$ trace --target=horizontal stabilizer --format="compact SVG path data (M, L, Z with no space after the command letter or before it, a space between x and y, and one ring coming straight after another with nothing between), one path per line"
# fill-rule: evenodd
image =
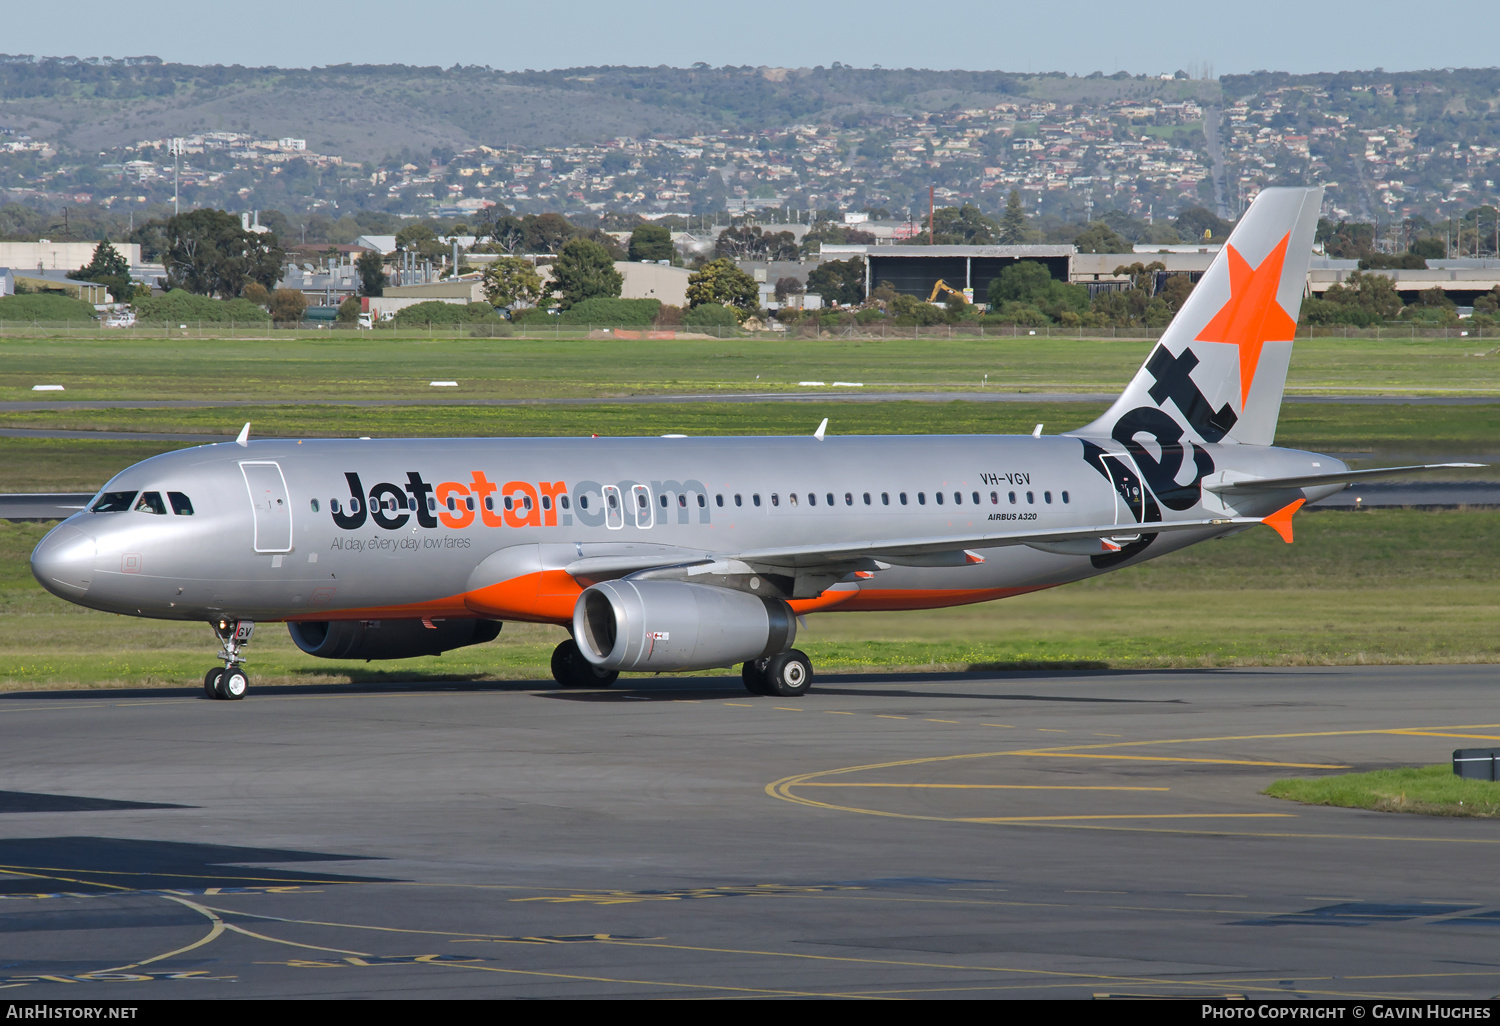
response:
M1328 474L1315 474L1281 478L1240 480L1221 483L1204 483L1203 489L1221 494L1232 493L1251 493L1309 487L1342 483L1346 484L1415 472L1445 469L1473 469L1488 466L1484 464L1468 463L1445 463L1441 464L1407 466L1364 470L1350 470Z

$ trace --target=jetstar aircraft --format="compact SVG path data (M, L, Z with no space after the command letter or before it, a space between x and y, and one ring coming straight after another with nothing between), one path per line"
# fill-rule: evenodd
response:
M1272 446L1322 191L1271 188L1261 193L1119 400L1098 421L1058 435L848 437L686 438L299 440L239 440L160 455L120 472L87 507L47 534L32 555L32 572L48 591L80 605L123 614L210 622L224 651L203 682L210 696L238 700L249 686L241 663L256 622L285 621L297 646L315 657L381 659L427 655L495 639L504 620L552 623L571 629L552 657L553 675L564 686L605 686L623 671L660 672L743 665L745 687L757 694L799 695L811 685L813 665L794 644L800 614L816 611L905 610L979 603L1076 581L1265 523L1291 543L1293 512L1358 480L1412 468L1352 472L1337 458Z

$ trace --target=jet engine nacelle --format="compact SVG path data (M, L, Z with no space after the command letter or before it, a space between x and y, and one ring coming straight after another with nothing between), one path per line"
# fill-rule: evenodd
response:
M452 619L432 621L430 629L420 620L396 620L308 621L287 623L292 640L305 653L322 658L380 660L442 654L448 650L494 640L499 635L502 625L500 621L473 619Z
M585 658L594 665L611 670L662 671L718 668L775 654L788 649L795 639L796 619L786 602L729 589L677 582L616 580L596 584L583 591L574 609L574 637Z

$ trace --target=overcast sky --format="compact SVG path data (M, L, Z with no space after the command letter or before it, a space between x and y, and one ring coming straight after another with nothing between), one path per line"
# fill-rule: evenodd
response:
M803 0L754 0L740 4L695 0L553 0L449 0L437 3L366 0L337 4L261 0L254 4L194 0L133 6L97 0L71 0L60 10L45 4L9 4L0 19L0 52L55 56L155 55L179 63L308 66L344 63L474 64L509 70L601 65L831 65L1032 71L1163 73L1209 63L1217 75L1267 69L1295 72L1495 66L1494 5L1470 0L1327 2L1299 0L1154 4L1068 0L952 0L937 7L891 0L834 3Z

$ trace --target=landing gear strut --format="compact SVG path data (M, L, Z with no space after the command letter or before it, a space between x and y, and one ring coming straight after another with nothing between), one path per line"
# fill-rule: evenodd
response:
M210 624L221 646L221 654L225 662L224 667L214 667L205 674L204 686L207 697L220 700L241 700L247 692L249 685L248 677L242 668L244 646L250 643L256 625L250 621L221 619Z
M620 676L617 670L604 670L595 666L584 657L574 639L568 639L557 646L551 658L551 672L557 683L564 687L595 688L608 688Z
M807 693L810 687L813 675L810 658L801 650L792 649L767 658L748 661L742 666L742 679L747 689L754 694L785 697L798 697Z

